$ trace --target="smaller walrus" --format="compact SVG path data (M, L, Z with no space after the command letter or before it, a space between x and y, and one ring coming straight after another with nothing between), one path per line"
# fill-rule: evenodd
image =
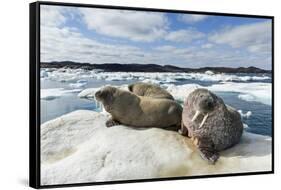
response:
M144 96L156 98L162 98L174 100L174 98L169 92L157 85L150 84L141 82L136 82L138 83L130 84L128 87L129 91L130 91L135 94L139 96Z
M208 161L213 164L216 162L219 157L218 151L226 149L238 143L242 135L243 131L243 125L240 114L233 108L229 106L225 105L222 99L206 89L196 89L188 96L184 103L182 118L182 123L181 130L179 130L180 133L189 137L191 137L194 143L197 147L199 151L202 158Z
M102 103L106 111L110 113L112 117L106 122L106 126L109 127L120 124L123 124L134 127L152 127L165 128L174 127L174 130L179 130L181 123L182 108L179 104L174 101L166 99L157 99L155 98L138 96L128 91L122 90L114 87L108 86L96 92L95 95L96 99Z

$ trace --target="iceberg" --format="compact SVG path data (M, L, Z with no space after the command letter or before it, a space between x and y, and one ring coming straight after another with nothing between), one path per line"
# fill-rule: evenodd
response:
M193 176L213 174L238 173L264 171L270 171L272 166L271 159L271 137L244 132L240 143L232 148L225 151L221 152L221 157L215 165L210 165L199 156L188 138L180 135L176 132L156 128L138 129L121 125L108 128L104 125L109 116L94 111L78 110L49 121L41 125L41 185L67 184L106 181L144 179L181 176Z

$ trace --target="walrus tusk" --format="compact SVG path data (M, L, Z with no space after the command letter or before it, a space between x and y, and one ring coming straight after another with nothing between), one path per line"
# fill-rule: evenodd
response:
M191 121L192 121L192 122L196 120L200 113L201 112L197 110L193 117Z
M208 114L206 114L203 119L199 127L200 128L203 126L208 117Z

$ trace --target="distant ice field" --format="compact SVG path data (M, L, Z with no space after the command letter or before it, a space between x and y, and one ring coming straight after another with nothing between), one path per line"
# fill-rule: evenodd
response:
M112 85L126 89L127 84L133 83L139 81L157 84L166 89L174 96L179 103L183 102L185 97L193 90L201 87L206 88L214 92L219 96L228 104L236 108L240 113L245 124L245 130L253 133L271 136L272 132L271 128L272 124L271 89L271 75L267 74L215 74L211 72L201 73L141 73L103 72L94 70L90 71L79 69L74 70L70 69L41 69L41 123L45 122L75 110L81 109L101 111L100 106L89 95L93 95L95 91L106 85Z

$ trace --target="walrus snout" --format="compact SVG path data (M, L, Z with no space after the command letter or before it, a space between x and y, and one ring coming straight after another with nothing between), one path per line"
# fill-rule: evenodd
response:
M101 100L102 92L101 90L100 90L95 93L95 97L99 102Z
M209 96L205 97L204 97L200 103L200 107L201 107L205 110L212 110L214 107L215 106L215 102L213 98Z
M213 108L214 107L214 103L213 99L207 99L206 104L208 108Z
M112 103L113 99L114 98L112 98L117 89L117 88L110 86L106 86L108 87L105 87L99 90L95 93L95 97L97 101L101 101L104 105L104 107L106 103L107 104Z
M109 94L106 90L102 89L98 91L95 93L95 96L96 100L104 102L102 101L106 100L109 95Z

